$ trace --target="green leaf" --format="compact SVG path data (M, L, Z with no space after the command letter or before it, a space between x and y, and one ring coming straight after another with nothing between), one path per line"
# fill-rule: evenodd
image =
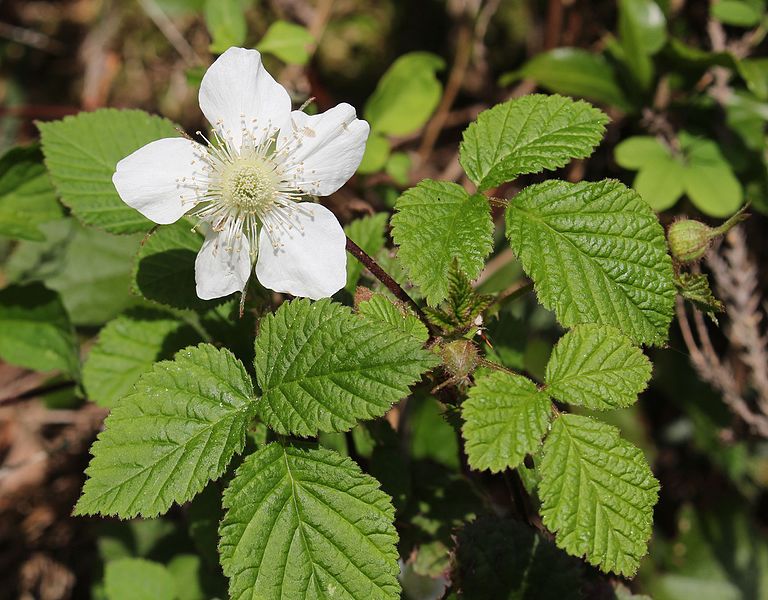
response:
M287 64L304 65L308 62L310 55L310 49L315 42L314 38L306 28L296 24L284 21L275 21L271 25L256 48L262 52L272 54Z
M672 317L675 294L671 260L667 254L664 232L653 212L637 193L616 181L570 183L553 180L526 188L507 207L507 234L512 248L533 280L540 302L555 312L559 321L566 327L581 323L598 323L615 326L637 343L664 344Z
M235 453L241 452L244 446L246 428L255 408L251 381L243 365L226 349L217 349L208 343L180 351L174 360L156 363L152 370L140 377L131 395L121 400L105 421L105 428L92 448L93 457L86 472L88 476L82 495L75 508L75 514L117 515L125 519L140 514L148 518L166 512L172 504L186 502L200 492L208 481L220 477Z
M740 27L754 27L760 23L761 15L757 8L749 3L741 0L721 0L710 5L710 15L724 24Z
M256 375L263 394L258 407L259 413L264 422L279 433L306 436L316 435L318 431L345 431L351 429L359 419L370 419L383 415L392 404L409 394L409 386L418 381L422 373L435 364L436 360L413 335L375 319L354 315L349 308L325 299L317 302L301 299L285 303L273 314L262 319L256 341Z
M429 333L426 326L410 311L404 307L396 306L383 295L376 293L368 300L360 303L358 307L359 313L371 319L383 322L396 329L412 336L421 343L426 343L429 337Z
M725 308L723 304L719 299L715 297L710 287L707 275L702 273L695 274L691 273L681 273L675 277L675 283L678 289L679 294L685 299L689 301L700 310L708 314L714 320L714 313L723 312Z
M83 224L102 228L109 232L119 234L147 231L153 226L151 222L121 200L112 182L117 162L148 143L162 138L179 137L176 127L171 121L136 110L101 109L93 112L84 112L54 122L38 122L46 165L62 200Z
M59 219L64 215L42 161L42 155L38 145L24 147L17 147L10 150L0 157L0 235L18 239L41 240L46 239L37 225L50 221Z
M181 348L200 341L198 334L188 325L166 312L144 309L134 309L108 323L101 331L97 343L93 346L83 367L83 381L89 399L102 406L112 407L129 394L140 375L149 370L156 361L170 358Z
M166 306L183 309L206 310L221 303L224 299L210 300L202 300L197 296L195 278L195 260L203 241L203 236L193 229L190 223L183 219L173 224L159 227L145 238L136 255L133 270L133 291L150 300Z
M41 284L35 283L24 286L10 286L0 291L0 358L9 363L43 372L47 371L58 370L75 378L79 378L79 361L78 350L74 332L67 313L58 294L46 288Z
M492 249L493 224L487 199L480 194L470 195L460 186L453 183L433 181L427 179L405 192L397 201L396 213L392 218L392 237L399 247L398 256L405 267L411 280L422 288L429 304L434 306L447 297L449 288L447 277L454 261L470 280L477 277L484 265L484 259Z
M637 82L642 90L648 89L652 81L653 75L653 64L649 57L653 55L662 48L667 38L665 15L654 0L618 0L619 13L618 30L622 53L622 57L629 67Z
M409 421L410 457L416 461L425 460L442 465L457 472L460 468L460 452L456 429L448 421L451 417L446 406L437 401L434 397L427 394L422 391L418 391L409 398ZM405 460L410 460L406 455Z
M578 563L544 539L531 528L517 521L483 517L463 527L457 536L455 556L455 574L452 580L460 582L463 600L483 600L498 599L575 600L583 598L580 592L582 585Z
M501 79L505 85L513 80L524 78L534 79L540 85L552 92L566 96L574 96L626 110L631 109L631 104L624 94L616 78L614 69L603 56L579 48L561 47L537 55L526 63L520 70Z
M552 411L549 396L539 391L534 383L525 377L505 372L493 371L477 376L475 385L469 389L468 398L462 405L462 416L464 420L462 434L466 442L465 447L470 465L473 469L497 472L518 467L526 455L536 452L547 429Z
M357 172L361 174L369 174L381 171L385 166L390 154L390 143L384 136L373 132L369 137L367 141L365 151Z
M542 501L541 514L545 525L556 533L556 544L574 556L585 556L587 561L606 572L612 571L631 578L637 570L640 559L647 553L647 542L651 534L654 506L657 500L659 485L640 450L621 438L618 429L587 417L565 414L557 418L544 445L544 456L540 467L542 479L539 488L539 495Z
M460 147L460 162L468 176L482 191L511 180L522 174L551 170L565 166L571 159L588 157L602 139L608 119L605 114L587 103L556 95L550 96L534 94L503 103L481 113L476 121L465 130Z
M651 365L645 354L618 331L611 327L595 325L580 325L564 335L555 346L546 368L546 391L556 399L564 403L579 405L596 411L629 406L635 402L639 393L645 389L651 374Z
M671 151L655 137L651 136L633 136L624 140L617 145L614 150L614 156L617 164L626 169L637 170L651 163L666 159L671 159Z
M363 598L373 600L396 600L400 598L396 544L398 537L393 524L394 510L387 495L380 491L378 481L362 473L354 462L331 451L304 449L273 443L246 458L224 494L225 517L220 526L220 552L224 572L230 579L230 599L235 600L258 598L262 600L279 600L285 598Z
M404 152L393 152L388 159L385 167L385 171L399 186L407 186L410 180L410 172L412 165L410 157Z
M764 101L768 100L768 58L753 58L738 61L737 65L738 71L741 76L745 81L750 91L759 99Z
M130 264L140 240L140 236L116 236L94 229L85 229L73 219L63 219L40 225L47 239L43 242L26 241L19 243L7 265L9 278L16 282L43 281L49 288L59 292L73 324L88 326L99 325L114 317L137 300L130 294Z
M401 136L413 133L425 124L439 103L442 92L442 86L434 73L444 70L445 64L442 58L426 52L413 52L401 56L394 62L380 80L374 92L365 104L364 117L371 125L372 131L386 135Z
M176 600L176 584L172 575L162 564L156 562L138 558L124 558L108 562L105 568L105 589L108 600Z
M688 162L684 177L684 183L687 194L696 207L706 214L713 217L726 217L736 212L743 202L743 190L730 165L722 155L717 144L712 140L697 138L683 132L680 136L680 141Z
M247 31L247 24L245 18L245 11L253 0L205 0L204 14L206 25L212 37L212 42L210 46L210 52L221 54L231 46L242 46L245 42Z
M668 156L646 163L639 171L632 186L640 195L654 210L659 212L671 208L679 199L685 191L686 171L685 166L672 156Z
M176 598L179 600L206 600L207 596L204 590L203 574L203 570L202 562L199 556L192 554L177 554L168 564L167 568L174 579L177 592Z
M389 216L387 212L381 212L358 219L348 224L344 229L346 236L372 257L385 246L385 230ZM364 268L361 262L349 253L347 259L347 282L344 289L353 294Z

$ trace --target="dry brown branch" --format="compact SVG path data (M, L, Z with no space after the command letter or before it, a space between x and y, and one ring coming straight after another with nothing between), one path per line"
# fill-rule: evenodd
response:
M727 352L746 367L749 374L748 382L738 381L731 363L721 358L711 341L708 328L701 313L694 308L693 316L697 339L695 339L682 299L678 298L677 305L678 322L693 365L700 377L722 393L725 404L756 433L768 438L768 337L760 331L764 316L760 311L761 299L758 289L757 268L748 255L746 239L741 228L735 228L726 236L727 244L721 252L710 251L706 259L714 277L717 289L726 306L729 323L725 330L729 343ZM756 393L754 401L750 401L749 383Z
M758 285L758 270L756 264L750 260L743 230L735 227L727 236L727 245L721 255L711 251L706 258L713 273L719 294L725 302L730 322L728 330L728 338L736 347L739 359L749 370L751 383L757 394L757 405L762 413L768 417L768 336L761 331L764 316L760 309L762 300Z

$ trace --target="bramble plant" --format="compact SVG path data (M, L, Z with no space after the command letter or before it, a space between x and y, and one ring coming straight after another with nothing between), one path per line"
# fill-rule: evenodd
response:
M664 16L654 2L621 2L618 38L606 46L609 57L564 47L536 56L505 80L531 78L559 94L528 94L482 111L464 130L457 157L469 185L426 178L393 199L392 209L343 224L323 201L357 174L383 174L405 188L412 161L392 140L421 129L440 103L442 59L426 52L407 53L390 66L359 117L349 103L319 113L311 98L295 111L290 93L265 70L261 52L303 66L314 38L307 29L280 20L271 26L256 50L244 49L245 24L227 14L225 3L206 2L206 17L218 57L200 78L199 105L211 131L188 134L169 120L138 110L101 109L38 124L41 146L13 149L0 159L0 234L25 241L11 260L9 285L0 291L0 358L38 371L51 371L109 413L94 445L75 515L151 519L183 506L198 553L219 562L232 600L326 598L399 599L410 571L440 585L435 597L478 599L544 594L575 597L586 562L600 578L634 577L647 553L660 486L645 455L603 415L632 406L650 382L653 366L643 349L666 345L678 295L712 316L724 309L696 264L715 240L743 219L744 189L714 140L687 133L628 137L614 148L617 165L638 172L632 188L614 179L572 182L547 175L593 153L602 141L610 117L575 94L633 114L651 88L655 56L667 42ZM170 567L139 557L123 557L106 565L103 589L110 600L130 598L137 581L157 600L180 598ZM530 292L562 328L550 355L527 363L487 335L489 329L525 339L528 324L514 313ZM672 207L684 194L707 215L731 218L717 228L689 219L676 220L665 234L655 211ZM512 252L524 275L491 289L477 283L496 251ZM499 473L515 509L502 509L483 482ZM82 365L76 328L101 328ZM726 22L749 18L722 1L712 10ZM401 429L421 431L418 442L404 444ZM707 61L671 44L680 59ZM628 80L615 77L614 62L628 68Z
M541 508L525 517L553 534L556 545L604 571L632 577L646 552L659 487L642 452L598 417L572 412L574 406L602 412L632 405L649 381L652 366L640 347L665 343L677 291L663 231L653 211L633 190L614 180L573 183L554 179L528 186L511 200L491 196L492 189L521 175L553 170L590 155L603 136L607 115L585 102L559 96L531 95L483 111L464 133L459 161L478 191L471 193L453 183L424 180L398 198L391 224L398 261L410 293L345 234L329 209L303 199L336 191L359 166L369 128L347 104L314 117L291 109L288 94L264 69L257 51L229 48L201 80L200 104L213 129L207 146L176 133L173 124L137 111L102 110L40 125L47 167L65 203L84 225L122 234L149 232L137 254L132 275L136 291L148 301L194 313L135 308L105 325L80 374L72 363L75 344L66 322L44 321L51 361L81 379L88 397L112 410L96 443L76 514L154 517L197 497L211 481L225 479L218 547L231 598L301 598L308 597L399 598L396 508L377 480L346 457L313 441L329 433L359 431L409 396L432 388L455 415L455 429L472 470L519 473L519 494L538 494ZM492 206L504 206L507 240L532 282L539 300L566 328L539 382L484 356L476 340L481 322L498 312L498 296L475 293L469 282L479 275L493 247ZM360 268L347 279L345 246L384 285L378 292L359 286L354 308L327 297L344 287L354 289ZM306 298L285 301L275 311L260 286ZM244 318L211 299L239 294ZM95 129L102 130L103 157L86 148ZM54 293L39 309L41 320L61 308ZM381 235L383 220L367 219L370 237ZM32 294L24 287L3 293Z

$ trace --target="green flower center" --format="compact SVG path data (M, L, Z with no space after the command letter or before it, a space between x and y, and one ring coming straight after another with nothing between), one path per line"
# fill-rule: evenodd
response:
M278 180L271 166L259 158L239 159L226 168L223 174L222 196L225 202L242 213L261 213L272 205L276 196Z

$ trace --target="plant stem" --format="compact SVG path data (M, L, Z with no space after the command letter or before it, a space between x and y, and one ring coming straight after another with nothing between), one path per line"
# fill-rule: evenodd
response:
M429 330L431 337L435 337L438 333L434 327L429 321L426 316L418 305L389 274L385 272L381 266L369 255L347 236L346 243L346 250L364 265L371 273L375 277L398 299L408 305Z

